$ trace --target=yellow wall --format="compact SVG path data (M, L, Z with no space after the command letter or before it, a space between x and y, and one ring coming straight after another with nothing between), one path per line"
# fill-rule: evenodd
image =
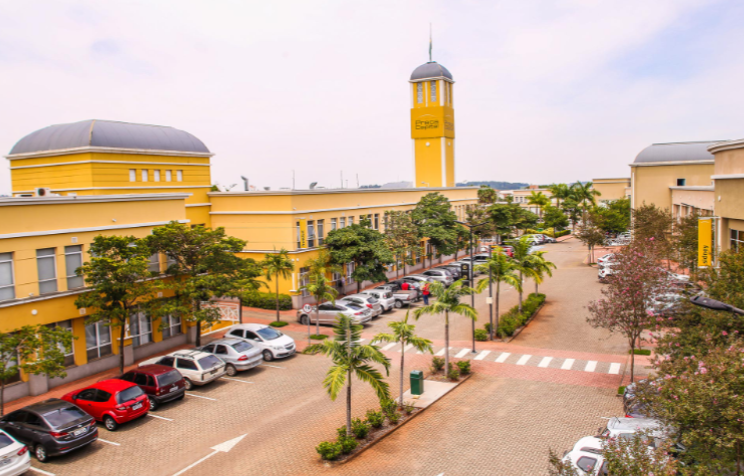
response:
M618 200L626 197L626 188L630 186L630 178L623 178L621 179L595 179L592 181L593 189L601 193L602 194L598 197L598 201Z
M653 204L661 208L672 208L671 193L669 187L676 186L678 178L686 178L686 186L710 186L715 165L710 164L676 165L652 166L636 166L631 169L633 185L633 208L639 208L644 202L648 205Z
M452 106L451 95L453 84L443 80L436 80L437 95L435 103L431 101L431 81L423 81L410 84L412 92L411 119L411 136L414 141L414 187L455 187L454 141L455 135L455 127L454 110ZM417 94L417 84L423 84L424 88L423 101L419 104ZM443 172L447 174L443 180ZM445 94L445 89L450 92Z
M715 180L715 191L714 196L715 212L717 216L735 219L744 220L744 179L725 179L725 180ZM717 197L721 198L720 202Z

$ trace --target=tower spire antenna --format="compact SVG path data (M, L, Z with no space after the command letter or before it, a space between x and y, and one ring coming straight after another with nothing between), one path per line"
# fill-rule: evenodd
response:
M433 46L432 35L432 25L430 22L430 35L429 54L429 62L432 62L432 50Z

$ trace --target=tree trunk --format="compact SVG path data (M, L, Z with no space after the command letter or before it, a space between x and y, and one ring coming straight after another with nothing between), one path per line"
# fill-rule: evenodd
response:
M318 335L320 334L319 329L319 307L321 303L321 300L318 300L318 302L316 302L316 334Z
M346 430L347 436L352 436L351 425L351 382L352 374L350 369L347 373L347 405L346 426Z
M238 311L239 323L242 324L243 322L243 302L241 297L239 297L238 300L239 301L238 304L239 306Z
M445 354L444 352L445 360L445 377L449 370L449 322L448 311L445 311Z
M279 299L279 292L278 273L276 276L276 319L278 323L280 320Z
M499 321L499 308L500 286L500 281L497 281L496 297L495 306L496 306L495 311L495 324L494 335L499 335L497 333Z
M630 383L634 383L634 373L635 345L635 339L634 337L631 341L631 366L630 379Z
M119 366L120 374L124 374L124 348L125 332L126 322L127 316L126 315L120 327L119 346L120 365ZM199 346L198 339L198 333L197 336L197 346Z
M4 416L4 395L5 381L3 380L1 381L0 382L0 416Z
M401 343L402 347L401 350L401 362L400 385L400 402L399 406L402 408L403 407L404 383L404 365L405 345L405 341L401 339Z
M523 274L521 270L520 272L520 288L521 288L519 292L519 301L518 310L520 314L522 312L523 292Z
M195 323L196 331L195 347L200 347L201 345L201 321L198 321ZM201 304L199 300L197 299L195 304L197 312L201 310ZM122 333L122 339L123 337L123 331ZM123 359L122 361L122 366L123 364ZM123 340L122 343L123 345Z

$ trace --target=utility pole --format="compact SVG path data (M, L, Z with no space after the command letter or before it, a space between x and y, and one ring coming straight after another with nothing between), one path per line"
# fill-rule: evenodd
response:
M470 258L469 275L470 287L474 289L474 274L473 267L474 263L473 256L473 229L480 226L487 224L489 222L484 222L477 224L471 224L464 222L458 221L454 221L468 228L470 233ZM475 354L476 353L475 336L475 319L472 322L472 353ZM471 305L475 310L475 294L474 291L471 295Z

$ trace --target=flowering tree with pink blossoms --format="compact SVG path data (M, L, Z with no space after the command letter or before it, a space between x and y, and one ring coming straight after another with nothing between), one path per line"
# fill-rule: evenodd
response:
M631 352L631 382L634 382L634 352L643 330L654 327L659 317L655 317L652 308L653 298L667 290L669 280L668 273L658 264L654 241L651 239L647 241L636 241L617 253L616 264L613 264L612 274L607 277L607 284L602 291L603 298L592 302L587 306L590 314L586 321L595 328L604 328L613 333L620 333L627 339Z

